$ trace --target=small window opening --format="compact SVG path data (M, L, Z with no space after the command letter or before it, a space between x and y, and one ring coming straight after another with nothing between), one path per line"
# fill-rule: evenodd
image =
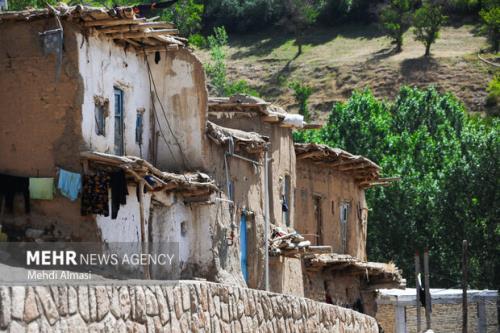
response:
M104 98L99 96L95 96L94 98L95 106L95 115L94 113L95 121L95 130L97 135L105 136L106 119L108 115L108 111L109 101L107 98Z
M136 143L140 145L144 144L143 143L143 117L145 109L142 108L137 110L136 121L135 140Z

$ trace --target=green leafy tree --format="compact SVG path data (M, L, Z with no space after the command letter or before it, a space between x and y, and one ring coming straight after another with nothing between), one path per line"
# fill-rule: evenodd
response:
M461 272L460 257L462 240L467 239L470 243L470 285L474 288L497 288L500 284L500 235L498 202L500 198L500 121L496 118L484 118L469 116L465 111L462 103L450 94L441 94L432 88L421 90L404 86L394 101L379 101L369 91L355 92L347 102L335 105L325 126L320 131L302 131L295 134L296 140L323 143L369 157L381 166L384 174L388 176L400 176L401 180L388 187L376 187L367 191L368 204L371 209L368 230L368 255L371 260L383 261L394 260L403 270L407 279L413 284L413 252L429 247L431 255L431 273L433 284L437 287L454 287L460 284Z
M298 48L296 56L297 57L303 53L302 47L304 42L304 33L311 25L315 23L320 13L320 9L324 3L322 0L286 0L284 4L285 8L285 18L282 23L295 34L295 41Z
M299 105L299 113L303 116L305 121L309 121L310 117L309 109L308 104L308 100L312 93L313 92L312 87L301 83L297 81L294 81L289 84L289 86L294 92L294 97L296 101Z
M227 83L227 75L225 47L227 46L228 38L226 31L224 27L215 27L213 35L208 36L207 40L210 51L211 62L205 65L205 69L208 77L216 92L220 96L225 95L225 90Z
M185 36L189 36L197 32L201 29L202 25L202 17L204 9L204 5L200 3L196 0L181 0L173 6L171 8L167 8L162 15L162 20L173 22L179 30L180 33Z
M210 55L211 61L205 65L205 70L210 82L214 89L216 94L220 96L230 96L238 93L245 94L254 95L254 96L258 95L256 91L250 87L247 81L243 80L232 82L227 79L227 72L225 48L228 43L228 36L224 27L215 27L213 35L208 36L207 40L210 51Z
M500 1L496 0L485 3L487 4L485 6L480 12L480 16L483 22L483 31L486 33L491 44L494 52L499 52L500 28Z
M440 6L429 1L426 1L415 13L413 18L415 39L421 42L425 45L425 57L430 56L430 49L432 44L436 41L439 36L439 32L447 17L442 14L442 10Z
M410 25L412 5L410 0L391 0L387 6L382 10L380 17L383 25L385 29L389 35L393 40L393 42L396 46L396 52L401 52L403 43L403 35Z

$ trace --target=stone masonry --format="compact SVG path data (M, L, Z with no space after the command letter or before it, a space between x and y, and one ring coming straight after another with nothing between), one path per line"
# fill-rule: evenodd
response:
M122 332L145 333L168 332L337 332L352 333L357 332L378 333L377 321L370 317L351 310L298 297L199 281L182 281L176 284L143 285L75 286L30 286L0 287L0 332L24 332L28 333L43 332Z

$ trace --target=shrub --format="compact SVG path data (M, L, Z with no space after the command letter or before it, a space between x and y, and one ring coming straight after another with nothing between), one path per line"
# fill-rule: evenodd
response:
M307 121L310 119L310 115L308 107L308 100L313 91L311 86L306 85L301 83L297 81L294 81L289 84L289 86L294 92L294 97L296 101L299 105L299 113L304 116L304 120Z
M410 0L391 0L389 4L385 7L381 13L380 17L383 25L389 36L393 39L393 43L396 44L396 51L399 52L402 50L403 40L403 35L405 31L409 28L411 19L410 15L412 7Z
M487 90L488 94L486 102L487 106L495 106L500 104L500 74L498 74L494 76L494 77L489 83Z
M492 47L494 52L499 52L500 28L500 4L492 4L487 6L480 11L480 15L482 19L483 23L483 27L482 28L483 32L487 35Z

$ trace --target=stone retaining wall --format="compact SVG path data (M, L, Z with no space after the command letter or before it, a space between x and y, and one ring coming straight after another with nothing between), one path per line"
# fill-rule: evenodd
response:
M177 284L114 286L0 287L0 332L127 332L147 333L154 332L293 332L355 332L378 333L377 323L373 318L348 309L297 297L223 285L214 283L194 281L183 281Z

